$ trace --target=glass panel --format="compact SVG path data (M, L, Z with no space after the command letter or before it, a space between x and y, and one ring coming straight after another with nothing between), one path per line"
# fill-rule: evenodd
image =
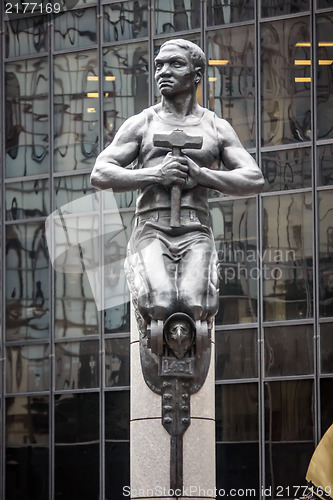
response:
M131 39L148 36L148 11L147 0L131 0L111 4L104 6L104 42L110 42Z
M98 108L99 104L97 68L97 55L95 50L55 56L54 61L55 94L54 101L54 123L55 145L54 159L56 171L65 171L91 167L96 159L98 144Z
M24 181L10 184L6 184L6 220L13 220L45 216L49 214L49 203L50 199L49 194L49 185L47 180L37 180L33 181Z
M329 185L333 185L333 145L325 145L323 146L317 147L318 161L318 185L322 185L324 186Z
M319 306L320 316L333 316L333 229L332 225L333 207L333 190L319 192L319 277L320 281L319 288L320 293Z
M298 494L297 498L301 498L306 483L305 478L310 461L315 448L314 443L300 442L295 443L272 443L266 446L265 458L266 468L266 487L263 491L265 499L272 498L277 500L289 498L293 500L297 497L294 495Z
M223 24L227 24L235 22L239 22L251 20L254 18L254 0L248 0L241 2L238 0L229 0L227 3L223 0L207 0L207 22L208 26L214 26Z
M294 442L313 441L314 437L314 385L312 380L294 380L288 381L265 382L265 420L266 424L265 431L266 441L271 442Z
M110 333L125 332L129 331L129 319L130 297L124 270L124 261L126 257L126 253L127 245L131 235L134 224L134 212L122 212L115 217L107 213L105 218L106 222L105 226L104 247L105 254L104 261L105 264L103 269L104 285L105 307L107 308L105 312L105 329L106 333Z
M103 114L104 130L104 147L111 142L115 134L125 120L131 116L140 112L148 106L148 95L149 91L148 76L149 59L148 56L148 43L144 42L105 48L103 52L104 58L104 110Z
M124 487L130 485L130 444L125 442L107 442L105 444L105 467L107 472L105 475L105 486L106 490L105 494L105 498L110 499L115 498L115 499L124 497Z
M226 380L229 379L252 378L258 376L257 330L251 329L244 330L217 331L215 335L216 351L216 379Z
M99 194L95 197L88 196L95 193L95 192L90 183L90 174L85 175L65 176L56 178L54 179L55 187L55 206L57 210L67 204L75 201L81 199L82 203L75 203L75 212L80 211L84 212L91 211L97 211L99 208Z
M278 16L282 15L299 13L310 9L309 0L262 0L262 17Z
M35 396L33 397L23 397L7 398L6 404L6 499L45 500L48 496L48 484L49 452L48 447L49 401L47 396Z
M5 65L6 90L6 107L5 111L6 129L5 133L6 139L6 177L12 177L39 174L48 171L48 124L49 120L48 97L48 66L47 59L40 58L9 63Z
M333 13L328 13L317 16L316 30L317 32L317 45L316 43L318 65L317 72L317 137L321 139L333 137L333 127L332 123L333 103L332 72L333 48ZM331 2L330 7L333 7Z
M156 34L162 34L173 33L179 31L185 31L191 29L200 28L200 13L201 9L200 0L155 0L155 26Z
M309 17L266 23L262 25L261 53L262 61L262 145L273 145L295 143L311 140L311 76Z
M56 496L73 500L91 499L99 497L99 396L97 392L87 394L66 394L55 398L55 488Z
M129 432L130 410L129 403L130 405L130 391L112 391L105 393L105 436L106 440L129 440Z
M37 224L17 224L7 226L6 240L6 340L17 340L29 338L34 338L38 339L48 337L49 333L49 260L44 231L44 223Z
M294 485L303 485L310 459L315 447L314 440L314 385L312 380L294 380L265 383L265 421L266 451L266 467L267 487L272 486L273 492L273 498L278 497L277 486L285 488L289 486L291 491L282 493L284 498L295 498Z
M55 16L54 23L54 40L55 50L59 49L78 48L97 43L97 16L96 9L82 9L80 10L74 10L66 12L59 16Z
M257 442L259 438L258 427L258 385L255 383L244 383L246 384L217 385L215 394L216 400L216 440L226 442Z
M286 326L265 328L264 332L265 338L265 377L288 376L313 374L314 370L313 325L294 325L292 326Z
M286 150L270 152L263 152L261 164L264 176L266 181L264 190L267 192L311 187L312 177L312 160L310 148L300 148L298 149Z
M254 27L250 25L217 31L208 32L208 74L209 108L231 123L244 146L249 147L255 146L255 62Z
M326 323L320 325L320 342L321 364L321 372L326 374L333 373L333 323Z
M74 274L55 272L56 285L55 292L56 292L55 317L55 334L57 338L72 338L98 334L99 330L98 313L95 301L86 272L85 274Z
M129 338L116 338L105 340L105 387L125 386L129 386L130 383L129 378Z
M264 317L265 321L292 319L304 319L312 316L313 291L312 287L313 283L312 269L313 265L312 252L313 239L312 232L312 193L299 193L299 194L264 197L263 202L264 230L263 235L264 240L262 257L263 266Z
M256 200L252 198L223 202L214 202L210 204L213 230L218 258L218 273L220 281L220 305L216 320L216 324L230 324L256 322L257 306L257 284L259 273L257 262L257 252L256 229L257 224L256 211Z
M317 0L317 8L328 8L332 7L332 5L331 0Z
M325 379L321 379L320 384L321 420L321 437L325 433L332 424L333 420L333 401L332 397L333 391L333 378L329 378Z
M68 342L55 345L55 386L56 390L93 388L99 386L99 345L98 341L86 341L84 342Z
M221 492L225 491L225 496L229 497L236 492L240 492L236 499L241 497L257 499L260 498L259 491L259 447L258 443L245 442L247 443L216 443L216 483L217 491L221 490ZM224 495L216 497L221 499Z
M47 50L48 43L47 34L47 16L41 17L26 17L18 19L12 19L8 22L5 23L6 57L11 57L38 54Z
M9 347L6 350L7 354L6 359L6 387L7 393L26 392L45 391L49 391L49 377L50 369L49 346L45 344L43 345L37 345L33 345Z

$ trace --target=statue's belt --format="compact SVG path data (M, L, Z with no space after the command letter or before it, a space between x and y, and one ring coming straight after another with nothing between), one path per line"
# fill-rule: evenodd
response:
M190 209L180 209L180 215L181 221L199 222L204 225L210 226L210 216L201 211ZM148 221L157 222L161 218L166 219L171 217L171 213L170 209L159 209L145 212L141 214L136 214L136 219L137 223L144 221Z

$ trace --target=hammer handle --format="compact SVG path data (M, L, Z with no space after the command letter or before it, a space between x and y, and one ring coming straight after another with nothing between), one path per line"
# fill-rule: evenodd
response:
M181 189L178 185L174 185L171 189L171 206L170 223L170 227L180 227L180 219L181 197ZM173 156L180 156L181 152L181 148L177 146L173 146L172 151Z

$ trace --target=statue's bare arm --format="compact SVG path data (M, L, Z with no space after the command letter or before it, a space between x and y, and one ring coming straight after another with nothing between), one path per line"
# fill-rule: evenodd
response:
M191 161L188 162L189 168L189 175L196 180L197 183L208 188L216 190L228 195L234 196L251 195L261 193L264 181L261 171L252 157L242 146L236 133L229 123L225 120L221 119L217 119L217 129L219 141L220 155L223 163L227 170L213 170L203 167L199 167Z
M175 160L171 155L167 155L162 162L154 166L137 169L124 169L129 165L138 157L139 152L142 139L143 128L145 125L145 118L143 113L130 118L121 126L112 143L97 157L95 165L91 175L91 184L98 189L112 189L116 192L120 192L143 188L149 185L156 184L161 184L167 186L175 184L182 186L186 184L189 168L185 159Z

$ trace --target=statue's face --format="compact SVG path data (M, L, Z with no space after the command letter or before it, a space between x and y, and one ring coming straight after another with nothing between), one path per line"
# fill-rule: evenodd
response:
M175 45L170 44L162 48L155 60L155 78L162 96L172 96L177 94L195 89L195 83L194 79L196 73L192 63L189 51Z

